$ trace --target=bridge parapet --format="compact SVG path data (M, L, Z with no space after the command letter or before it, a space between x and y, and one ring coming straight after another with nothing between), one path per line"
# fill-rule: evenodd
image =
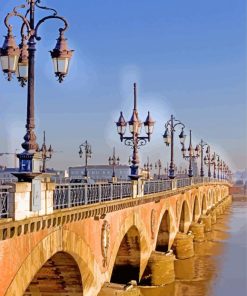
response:
M5 218L11 218L14 220L20 220L36 216L42 216L53 213L55 210L65 209L96 204L100 204L111 201L134 198L140 198L157 193L174 191L196 185L210 183L229 184L227 180L222 180L204 177L196 177L192 178L188 178L168 180L148 180L130 181L110 183L84 184L73 183L57 184L46 182L41 183L40 200L40 207L38 210L33 207L33 188L30 183L16 183L11 185L0 185L0 217L2 221Z

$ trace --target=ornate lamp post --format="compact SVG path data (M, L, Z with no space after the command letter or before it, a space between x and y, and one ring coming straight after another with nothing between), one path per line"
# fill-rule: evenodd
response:
M203 141L203 140L202 138L199 144L199 148L201 160L200 176L203 177L204 177L204 147L209 144L207 144L207 143Z
M110 156L108 160L110 166L112 166L112 178L113 178L117 177L115 175L115 167L117 164L118 166L120 162L120 158L115 156L115 146L113 149L113 153L112 157Z
M224 179L225 177L225 167L226 165L224 161L222 163L222 170L221 175L221 179Z
M91 146L87 141L87 139L84 143L79 146L79 155L81 159L83 155L83 151L82 149L84 148L85 161L84 176L86 179L88 176L88 169L87 171L88 163L88 158L91 158L92 154Z
M206 156L204 158L204 162L207 166L208 164L208 176L210 179L212 175L211 172L211 165L215 165L214 154L212 157L210 147L208 144L206 151ZM215 169L214 172L215 174Z
M147 163L144 163L144 168L147 172L147 179L150 179L150 172L152 169L153 168L152 163L149 162L149 157L147 157Z
M192 143L192 134L190 129L190 143L188 149L188 155L186 154L186 150L184 144L182 144L182 150L181 148L182 154L184 159L189 160L189 166L188 175L189 177L193 177L193 174L192 161L199 157L199 146L197 145L195 149L193 148Z
M35 81L35 63L36 41L40 41L41 39L38 34L38 30L43 23L50 19L57 19L63 22L64 26L59 29L59 38L57 39L57 43L51 54L54 65L55 76L58 77L59 82L62 82L68 72L69 64L73 51L68 49L67 42L64 36L64 32L68 29L68 22L62 17L57 15L56 10L38 5L42 0L26 0L27 4L25 4L15 7L11 13L8 13L4 21L5 25L7 28L7 33L2 48L0 48L0 59L3 72L6 74L9 81L11 80L13 75L16 75L22 86L24 86L27 82L27 112L25 141L22 145L24 151L16 156L19 158L19 174L15 174L20 180L29 181L37 175L40 174L40 158L38 146L36 142L34 113ZM21 29L21 43L19 47L16 45L15 38L12 31L12 26L9 22L12 17L16 17L20 18L22 22ZM35 23L35 12L37 8L52 11L51 15L45 16ZM18 10L21 9L27 9L22 15Z
M179 125L183 126L182 127L181 134L180 132L179 138L182 145L183 145L185 140L186 136L183 131L185 127L185 126L181 121L174 119L176 118L172 115L171 114L171 119L167 121L167 122L165 125L165 131L163 137L165 143L168 147L171 143L171 155L169 171L169 178L171 179L175 178L174 159L174 137L175 127Z
M131 170L130 179L133 180L137 180L141 177L138 173L139 158L138 153L138 149L142 146L150 142L151 136L155 122L151 118L149 110L148 115L144 123L143 122L147 136L140 136L142 124L138 117L137 104L136 83L134 83L134 107L131 119L127 123L124 118L122 112L120 112L120 116L118 122L116 122L117 129L120 136L120 140L126 145L132 147L133 151L132 160L131 159L132 165L130 166ZM129 125L129 130L132 136L124 136L126 129L127 124Z
M219 155L217 157L217 178L219 181L220 177L220 165L221 161Z
M213 171L214 169L213 174L213 178L216 179L216 174L217 160L218 155L214 152L212 157Z
M162 168L162 164L160 158L155 164L155 169L158 169L158 179L160 179L161 175L160 173Z
M46 138L45 131L43 133L43 143L41 149L38 151L41 152L42 164L43 162L42 166L42 170L41 170L44 174L46 170L46 161L47 159L51 159L53 152L54 152L51 146L51 144L47 150L46 142Z

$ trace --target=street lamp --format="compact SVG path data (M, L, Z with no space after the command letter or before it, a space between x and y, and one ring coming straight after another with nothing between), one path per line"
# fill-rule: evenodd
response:
M115 146L113 149L113 153L112 157L110 156L108 160L109 161L109 165L112 166L113 171L112 172L112 178L113 178L117 177L115 175L115 167L117 164L118 166L120 162L120 158L115 156Z
M144 170L148 171L147 172L147 178L149 181L150 177L150 172L152 169L153 168L152 163L149 162L149 157L147 157L147 163L144 163Z
M210 147L208 144L206 151L206 156L204 158L204 162L207 166L208 164L208 176L210 179L212 175L211 172L211 165L214 165L214 175L212 176L215 176L215 155L214 153L212 157Z
M193 174L192 161L199 157L200 153L199 150L199 146L197 145L195 149L193 148L192 143L192 134L190 129L190 141L188 149L188 154L186 154L186 151L185 146L186 145L182 144L182 150L181 148L183 158L186 160L189 160L189 166L188 175L189 177L193 177Z
M175 178L174 159L174 137L175 127L179 125L183 126L182 127L181 132L179 135L180 142L183 146L186 136L184 133L184 130L185 126L181 121L174 119L176 118L172 115L171 114L171 119L167 121L167 122L165 125L165 131L163 137L166 146L169 146L171 143L171 155L169 171L169 178L171 179Z
M213 174L213 178L216 179L216 173L217 161L217 157L219 157L214 151L212 158L212 162L214 171Z
M161 176L160 175L161 170L162 168L162 164L160 158L155 164L155 169L158 169L158 178L159 180Z
M85 162L84 173L84 177L87 178L88 176L88 169L87 171L88 163L88 158L91 158L92 154L91 146L87 141L87 139L84 143L79 146L79 157L82 158L83 154L83 150L82 150L84 147Z
M26 133L24 137L25 142L21 145L25 151L17 155L19 159L19 174L16 174L19 180L29 181L39 174L40 174L40 159L39 150L34 129L35 129L34 104L35 88L34 90L35 74L35 63L36 41L40 41L41 39L38 34L38 32L40 25L50 19L57 19L63 22L64 27L59 29L59 37L55 48L51 53L52 59L58 62L55 70L55 74L58 78L59 82L62 82L68 71L69 64L73 51L68 49L67 42L64 36L64 32L67 30L68 24L66 20L62 17L57 15L56 10L38 5L40 4L40 0L26 0L27 4L15 7L12 12L7 14L4 21L7 31L3 45L0 49L0 59L3 72L6 74L9 81L10 81L15 73L22 87L27 83L27 108L26 129ZM21 43L19 47L16 45L15 38L12 31L12 26L9 22L12 17L16 17L20 18L22 22L21 27ZM35 14L36 8L44 10L49 10L53 12L51 15L45 16L35 23ZM26 12L22 14L17 10L20 9L26 9Z
M138 173L138 166L139 162L138 149L142 146L150 142L152 132L153 132L154 124L155 122L151 118L149 110L148 115L143 125L144 125L147 136L139 136L141 132L142 123L139 119L138 115L137 106L136 83L134 83L134 107L131 119L127 123L124 118L122 112L120 112L120 116L118 121L116 123L118 133L120 137L121 143L123 140L125 145L132 147L133 151L131 163L133 164L130 166L131 170L130 179L133 180L137 180L141 177ZM126 129L127 124L129 125L129 130L132 136L124 136Z
M43 143L41 149L38 151L41 152L41 156L43 164L42 166L42 170L41 170L44 174L46 170L46 161L47 159L51 159L53 152L54 152L51 146L51 144L47 150L46 142L46 138L45 131L43 133Z
M201 158L201 163L200 176L203 177L204 177L204 156L203 158L204 154L204 147L209 144L207 144L207 143L203 141L203 140L202 138L199 144L199 150Z
M219 155L217 157L217 178L219 181L220 177L220 167L221 161Z

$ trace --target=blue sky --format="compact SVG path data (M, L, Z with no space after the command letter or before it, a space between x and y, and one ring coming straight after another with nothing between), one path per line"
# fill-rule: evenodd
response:
M219 153L235 168L240 169L246 167L247 134L246 107L246 9L244 0L210 0L206 1L130 0L109 0L73 1L77 4L70 1L42 0L43 4L54 8L69 21L70 27L66 35L70 46L75 51L68 76L63 84L58 84L54 76L49 51L54 47L60 23L55 21L44 24L40 31L42 39L37 46L36 81L36 130L39 144L42 140L42 131L46 129L48 142L58 151L50 162L50 167L65 168L72 165L79 165L78 146L87 139L92 145L93 153L92 163L105 163L114 146L124 164L132 152L119 141L114 122L118 119L119 111L123 110L126 120L131 116L133 100L133 81L138 83L138 101L140 116L144 121L149 109L156 122L153 140L140 150L141 159L144 163L148 154L153 162L159 158L166 163L169 159L169 149L163 144L162 135L165 123L172 113L186 125L187 133L191 127L195 144L202 138L211 145L211 149ZM9 83L3 76L0 80L1 121L0 126L0 151L13 151L20 146L25 131L26 103L26 90L19 87L16 80ZM15 0L0 0L0 36L6 33L3 21L5 14L14 6L23 2ZM13 166L13 159L1 157L0 161ZM182 163L178 143L176 154L178 164ZM14 22L15 28L21 23ZM15 30L17 36L19 31Z

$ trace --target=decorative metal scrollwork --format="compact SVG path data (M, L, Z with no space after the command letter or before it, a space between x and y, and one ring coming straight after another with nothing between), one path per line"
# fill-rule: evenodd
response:
M143 137L144 138L141 137L139 138L138 139L138 143L137 147L140 148L140 147L145 145L147 143L147 139Z

